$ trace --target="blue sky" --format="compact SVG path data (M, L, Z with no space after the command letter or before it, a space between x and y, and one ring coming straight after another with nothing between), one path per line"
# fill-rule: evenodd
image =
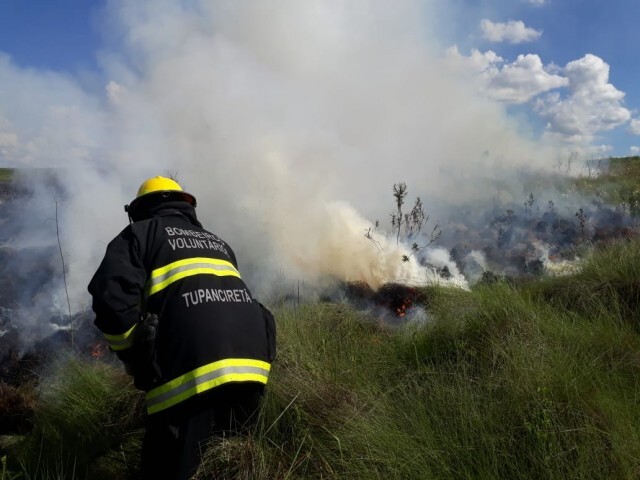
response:
M573 105L575 114L596 115L607 109L623 109L617 111L618 119L601 125L591 125L584 134L589 144L600 147L599 151L612 155L637 154L640 143L640 124L632 120L637 119L640 106L640 94L638 90L640 70L637 54L639 43L635 34L640 17L640 3L635 0L617 0L609 2L594 0L488 0L482 1L452 0L454 7L447 10L450 16L448 25L455 24L456 28L441 32L442 44L457 45L459 54L467 57L474 48L484 54L492 50L503 60L494 67L500 69L516 60L519 55L537 55L547 70L566 78L565 66L591 54L604 62L583 62L582 69L593 72L600 68L604 75L605 64L610 67L606 82L625 95L623 99L615 103ZM543 91L528 101L508 108L527 113L531 122L543 133L550 115L544 106L532 107L537 102L542 102L549 93L558 93L552 100L564 102L567 109L572 100L570 85ZM483 20L488 20L493 27L521 21L525 28L537 32L529 38L525 36L499 39L483 28ZM593 89L583 88L581 94L593 95ZM525 78L520 78L520 87L524 88ZM623 121L628 114L631 120Z
M0 51L9 54L18 66L31 67L73 72L80 70L97 68L95 53L101 42L99 13L103 3L90 0L1 0L0 4Z
M606 2L599 0L439 0L438 17L434 23L442 28L438 33L439 46L459 68L479 80L479 94L489 95L503 103L511 113L528 118L536 135L593 149L593 155L626 155L640 152L640 93L637 88L640 75L640 63L637 59L637 26L640 20L640 3L636 0L617 0ZM96 81L102 74L99 58L109 34L103 13L105 0L1 0L0 5L0 51L9 55L13 64L23 69L52 70L78 79L79 83L103 87L108 78ZM588 123L575 121L575 117L595 117ZM519 55L529 55L523 64L516 63Z

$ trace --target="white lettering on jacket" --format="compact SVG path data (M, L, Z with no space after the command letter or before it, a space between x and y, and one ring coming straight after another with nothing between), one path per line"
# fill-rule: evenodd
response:
M247 289L215 289L198 289L182 294L186 308L196 305L209 302L221 302L250 303L253 301Z
M175 238L168 238L167 240L172 250L181 249L191 249L195 248L220 251L229 256L228 252L223 241L214 234L208 232L183 229L176 227L165 227L165 231L169 237L177 237Z

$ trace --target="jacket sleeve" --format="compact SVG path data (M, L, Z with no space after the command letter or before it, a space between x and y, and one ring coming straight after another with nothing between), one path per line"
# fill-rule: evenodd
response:
M143 290L147 277L147 273L141 258L140 246L129 225L114 239L108 245L105 256L87 288L93 299L92 307L96 315L95 324L104 334L112 350L121 353L133 345L134 333L140 319Z

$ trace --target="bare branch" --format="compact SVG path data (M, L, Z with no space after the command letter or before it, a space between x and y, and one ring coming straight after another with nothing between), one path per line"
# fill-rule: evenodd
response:
M61 244L59 228L58 213L58 202L55 198L55 214L56 232L60 255L62 263L62 269L64 286L68 308L69 320L69 324L71 327L71 346L73 349L74 341L73 328L71 325L71 320L72 316L69 296L66 278L66 270L64 258L62 249Z

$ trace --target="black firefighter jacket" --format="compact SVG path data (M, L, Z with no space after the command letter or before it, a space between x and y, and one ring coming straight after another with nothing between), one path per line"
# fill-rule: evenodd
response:
M159 379L146 394L148 414L162 411L198 394L230 382L258 382L266 385L271 364L275 355L275 326L272 315L255 299L241 278L234 253L222 239L204 229L196 218L195 209L185 202L164 203L154 211L152 218L130 224L109 244L104 258L88 287L93 299L93 309L96 314L95 324L104 334L112 350L122 354L135 350L136 329L143 314L157 314L158 321L154 358Z

